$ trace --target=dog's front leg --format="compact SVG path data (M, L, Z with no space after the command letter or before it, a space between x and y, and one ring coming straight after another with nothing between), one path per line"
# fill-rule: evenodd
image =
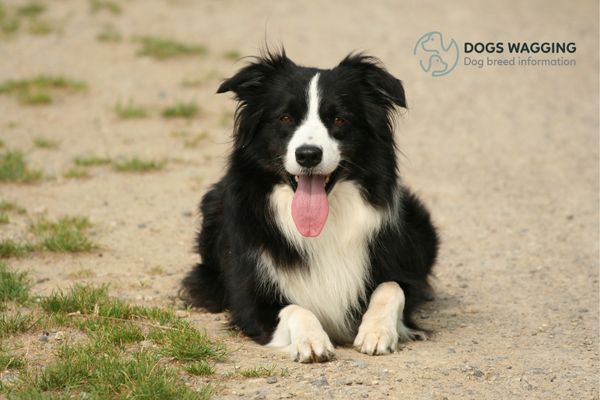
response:
M425 336L423 332L413 330L406 327L403 322L403 313L405 302L405 297L402 288L395 282L384 282L379 285L372 294L368 308L363 317L356 337L354 343L355 348L364 354L375 355L386 354L397 350L399 340L412 340L416 338L424 339Z
M296 361L305 363L314 362L324 362L330 360L334 357L334 348L328 336L322 327L319 321L311 311L296 305L288 305L281 310L279 314L279 322L271 340L268 346L272 347L287 348L292 358Z

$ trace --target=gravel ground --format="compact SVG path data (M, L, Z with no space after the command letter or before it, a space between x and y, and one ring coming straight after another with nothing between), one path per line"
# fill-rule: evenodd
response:
M174 304L180 279L197 259L191 250L198 219L196 205L205 189L221 175L229 148L233 102L225 95L214 95L220 77L229 76L243 64L222 55L229 50L244 55L256 54L267 36L271 43L284 43L289 56L301 64L331 67L352 49L363 49L381 58L392 73L404 81L410 110L397 121L403 179L427 202L443 239L434 285L438 296L417 314L417 321L435 333L430 341L406 344L396 355L368 357L349 348L337 349L337 360L323 365L297 365L280 352L267 350L223 329L227 316L190 311L187 317L226 341L232 353L216 370L217 399L333 398L502 399L598 399L598 230L599 226L598 179L598 1L416 2L256 2L171 0L125 1L118 16L104 10L92 14L88 1L47 1L47 17L59 30L46 35L20 34L0 41L0 80L25 78L38 74L58 74L88 82L88 92L62 96L49 106L25 107L9 96L0 96L0 136L6 148L24 150L31 165L56 178L33 185L0 184L0 198L16 202L35 214L88 216L95 225L94 238L102 248L88 255L38 255L8 262L18 269L29 270L36 281L34 292L43 293L78 282L111 283L111 294L135 301L156 304ZM412 51L417 38L431 30L443 31L458 41L576 41L575 67L458 67L446 77L434 78L421 71ZM122 174L105 167L92 167L90 180L62 179L76 157L88 154L168 160L164 170L145 174ZM138 35L156 35L206 45L207 55L160 61L136 55ZM195 101L201 109L197 119L171 120L160 117L161 108L179 101ZM113 110L115 104L131 100L149 107L150 117L138 120L119 120ZM230 371L257 366L275 367L274 378L231 379ZM20 235L27 221L19 218L0 228L0 238ZM38 135L60 141L59 149L39 149L31 143ZM110 26L123 37L120 42L100 42L95 37ZM172 132L206 133L195 147ZM201 80L194 88L181 86L182 80Z

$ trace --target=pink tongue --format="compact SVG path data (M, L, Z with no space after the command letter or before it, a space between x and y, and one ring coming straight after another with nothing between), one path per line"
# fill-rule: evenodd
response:
M329 209L328 201L324 186L325 178L323 175L299 175L298 186L292 202L292 216L296 226L300 233L306 237L315 237L320 234L327 220Z

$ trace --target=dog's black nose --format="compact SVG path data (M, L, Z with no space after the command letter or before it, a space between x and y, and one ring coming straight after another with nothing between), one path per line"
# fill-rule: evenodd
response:
M322 158L322 148L312 145L302 145L296 149L295 154L297 162L303 167L309 168L317 165L321 162Z

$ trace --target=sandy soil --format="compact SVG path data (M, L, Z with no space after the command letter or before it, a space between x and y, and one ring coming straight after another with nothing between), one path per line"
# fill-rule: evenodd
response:
M337 361L322 365L297 365L285 356L224 332L225 317L194 311L188 317L225 341L233 352L225 362L217 366L219 376L240 367L274 366L290 372L269 384L265 378L222 380L216 398L339 398L498 399L515 398L598 399L598 3L594 1L418 2L252 2L172 0L125 1L122 14L90 13L88 1L47 1L49 16L62 30L42 37L23 34L0 42L0 80L29 77L41 73L53 73L87 81L88 93L60 97L51 106L23 107L10 97L0 96L0 135L7 148L24 150L30 163L57 178L32 185L0 184L1 198L19 203L33 213L47 212L51 216L81 214L95 222L94 238L103 248L91 254L71 256L44 254L9 262L15 268L31 271L38 294L79 282L110 283L112 295L146 303L173 305L181 277L198 258L191 251L198 218L194 210L204 190L221 175L229 147L233 102L225 95L214 95L219 76L230 76L240 65L221 56L224 51L235 50L244 55L256 54L265 39L285 44L288 54L299 63L331 67L352 49L364 49L382 59L391 71L405 82L410 109L398 122L403 177L428 204L444 239L434 281L438 297L417 314L419 322L436 333L430 341L407 344L398 354L373 358L348 349L337 349ZM443 31L458 41L537 40L575 41L577 66L571 68L459 67L443 79L423 74L411 53L417 37L431 30ZM143 175L117 173L105 167L94 168L88 181L60 178L76 157L87 154L115 157L132 156L170 160L163 171ZM207 45L208 56L162 61L138 57L133 36L151 34ZM201 108L200 116L190 121L169 121L158 116L160 108L180 100L194 100ZM120 121L113 113L115 103L132 99L151 108L154 116L142 120ZM209 132L209 139L190 149L172 131ZM109 23L126 39L119 43L102 43L95 37ZM40 135L61 141L59 150L33 148L32 139ZM17 235L27 221L0 227L0 237ZM203 78L206 82L198 88L182 88L181 80ZM75 278L82 269L92 269L94 277Z

